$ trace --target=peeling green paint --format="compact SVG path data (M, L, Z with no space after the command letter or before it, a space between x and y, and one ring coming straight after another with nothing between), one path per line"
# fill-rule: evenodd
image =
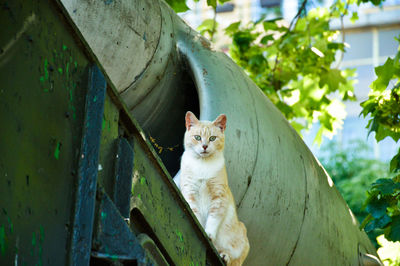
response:
M141 177L140 180L140 184L143 185L147 182L146 181L145 177Z
M45 77L44 75L45 80L48 80L49 76L48 69L47 70L48 66L48 62L47 59L45 59L44 64L44 71Z
M40 242L43 243L45 235L43 226L40 226Z
M4 226L0 226L0 251L3 256L5 253L6 248L5 243L5 230Z
M106 121L103 117L102 125L102 129L103 131L106 125Z
M183 236L181 232L180 232L177 228L175 232L181 242L183 242Z
M140 200L141 198L141 194L138 194L137 198L138 197Z
M69 109L72 113L72 116L75 121L76 118L76 111L73 103L74 99L74 91L77 86L77 84L76 83L72 83L71 88L69 90L69 101L68 105Z
M62 68L58 68L58 72L61 74L63 74L63 69Z
M70 108L72 112L73 119L75 120L76 118L76 111L75 107L71 104Z
M67 50L68 47L65 45L62 46L63 51Z
M7 216L7 218L9 225L9 230L12 235L13 232L13 223L11 221L10 217Z
M32 246L34 246L36 245L36 234L34 231L32 234L32 242L31 240Z
M59 158L61 143L62 142L58 142L55 149L54 153L54 157L58 160Z

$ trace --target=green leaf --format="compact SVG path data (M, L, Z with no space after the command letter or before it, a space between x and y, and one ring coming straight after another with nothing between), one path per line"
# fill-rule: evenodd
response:
M393 217L392 216L392 221L390 231L387 235L385 233L385 236L388 240L393 241L400 241L400 215L398 215Z
M327 84L330 90L330 91L334 91L338 90L339 84L340 83L345 83L347 82L345 78L341 75L341 71L337 69L331 69L327 71L322 72L319 84L320 87L322 87Z
M322 141L322 137L324 129L322 126L321 126L316 135L313 142L314 143L318 144L316 145L321 145Z
M236 32L237 32L241 23L240 21L238 22L236 22L231 24L226 28L225 29L225 33L230 36L231 36Z
M217 25L217 22L213 19L207 19L203 21L202 24L199 25L197 29L202 35L207 32L211 34L215 27L216 29Z
M368 223L374 219L372 215L370 214L368 214L363 221L360 226L360 229L364 229Z
M399 153L391 159L390 164L390 171L393 172L399 172L400 170L400 151L399 149Z
M296 21L295 30L298 31L305 31L307 26L307 22L306 18L299 18L297 22Z
M215 9L217 5L217 0L207 0L207 5L213 7Z
M233 36L233 43L239 47L241 49L248 49L248 48L250 44L255 38L250 32L244 31L237 31Z
M378 78L374 81L371 85L372 90L383 91L386 89L390 81L393 77L393 76L395 69L393 66L394 64L394 60L390 58L388 58L385 63L381 66L375 67L375 72Z
M395 184L392 179L384 178L382 178L377 180L372 184L372 188L378 191L383 195L390 195L394 192L395 186Z
M251 57L249 60L249 65L252 66L260 66L264 63L266 62L266 61L263 55L261 54L256 54L256 55Z
M379 228L383 228L389 224L392 220L389 216L385 214L381 217L373 220L368 223L365 227L365 231L367 232L371 232L373 230Z
M368 203L367 207L367 211L376 219L380 218L386 214L386 208L389 206L387 202L383 199L374 198Z
M188 6L186 4L186 0L166 0L166 1L174 11L178 13L187 11L188 10L189 10Z
M264 20L263 25L265 31L272 30L278 30L279 28L277 24L276 25L276 21L265 21Z
M270 41L273 41L274 39L272 34L267 34L269 35L265 35L260 41L260 43L265 44L267 44L269 40Z
M343 43L339 43L333 42L332 43L328 43L327 48L330 49L335 50L339 50L344 51L344 47L345 47Z
M353 24L359 19L358 14L358 12L352 12L352 16L351 16L350 20Z

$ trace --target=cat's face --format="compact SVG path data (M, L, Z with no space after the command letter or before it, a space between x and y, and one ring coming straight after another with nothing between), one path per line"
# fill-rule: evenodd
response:
M184 139L185 150L191 149L194 153L203 158L209 157L213 155L218 152L222 152L224 148L224 131L226 127L226 116L223 114L217 117L216 121L199 121L193 113L189 111L186 114L186 131Z

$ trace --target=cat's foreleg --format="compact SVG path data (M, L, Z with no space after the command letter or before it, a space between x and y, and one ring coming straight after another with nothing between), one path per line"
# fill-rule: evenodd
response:
M197 191L192 189L192 186L184 185L183 185L181 189L182 194L189 205L192 211L195 215L200 224L204 227L203 220L201 217L199 202L197 196L198 195Z
M221 200L215 200L211 205L207 218L205 227L205 231L209 238L213 241L215 240L218 232L218 230L224 218L225 212L226 214L226 209L224 205Z

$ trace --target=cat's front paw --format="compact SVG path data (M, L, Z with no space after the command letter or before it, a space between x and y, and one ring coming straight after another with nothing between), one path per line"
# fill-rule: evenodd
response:
M230 259L229 255L224 252L223 252L219 254L221 255L220 256L225 262L227 265L230 261Z

